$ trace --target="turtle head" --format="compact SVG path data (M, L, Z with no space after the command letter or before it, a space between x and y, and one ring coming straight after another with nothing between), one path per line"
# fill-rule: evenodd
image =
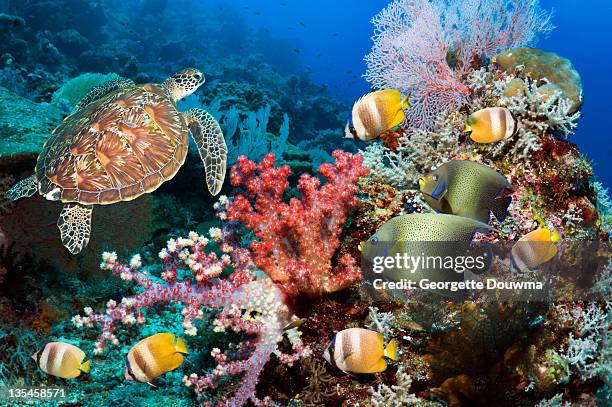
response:
M164 81L163 86L167 89L174 100L176 101L192 94L206 81L203 73L197 69L193 68L188 68L180 71L170 77Z

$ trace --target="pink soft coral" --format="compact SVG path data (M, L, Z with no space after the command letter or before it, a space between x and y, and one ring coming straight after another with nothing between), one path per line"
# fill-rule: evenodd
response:
M288 166L274 168L274 154L267 154L259 165L243 156L239 157L237 163L231 170L231 181L234 186L243 186L246 190L246 196L238 194L230 204L228 212L231 221L241 221L258 238L251 245L254 263L265 272L290 296L304 295L314 297L343 289L360 278L360 271L354 258L347 253L338 258L336 268L332 264L332 259L339 245L339 236L350 212L358 202L356 181L369 171L362 166L363 157L335 150L332 155L337 161L333 164L326 163L320 166L319 172L328 182L320 188L320 179L305 174L299 179L298 188L302 199L293 198L287 203L282 201L283 194L289 185L288 178L290 171Z
M375 26L373 51L365 57L368 67L365 77L376 89L395 88L410 96L412 108L407 111L407 122L412 129L432 130L440 113L458 110L466 101L470 91L463 82L465 78L478 64L479 59L492 56L506 49L531 44L538 33L545 33L551 30L550 15L539 8L538 0L395 0L371 20Z
M232 249L231 258L226 254L218 258L216 254L206 252L207 238L191 232L188 238L171 239L159 254L162 264L161 279L153 277L146 268L142 267L140 255L134 256L129 264L119 263L116 253L104 253L101 268L133 283L141 289L140 293L125 298L119 303L113 300L108 301L104 312L96 313L89 307L85 309L85 315L73 317L72 321L78 327L99 325L101 330L94 352L100 354L111 345L116 345L120 342L115 333L121 325L146 324L145 314L158 312L164 306L172 304L181 309L183 319L182 326L186 335L194 336L198 333L195 322L211 309L220 310L213 322L215 332L224 332L228 329L251 336L225 352L215 347L210 353L218 365L211 371L185 376L183 382L201 396L203 406L210 406L207 390L219 386L228 378L239 377L238 383L232 392L217 400L215 405L238 407L250 400L256 405L268 404L256 396L256 387L261 372L273 353L284 363L290 365L310 351L303 344L296 328L285 330L286 325L291 321L289 309L284 302L284 294L267 278L255 279L251 273L252 265L247 249ZM291 344L292 353L284 353L279 350L279 344L286 335ZM220 278L221 272L230 265L234 271L228 278Z

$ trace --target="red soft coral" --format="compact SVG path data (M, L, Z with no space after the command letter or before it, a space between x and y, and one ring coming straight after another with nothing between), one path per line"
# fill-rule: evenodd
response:
M337 161L333 164L326 163L320 166L319 172L328 182L322 186L318 178L303 173L297 187L302 199L293 198L287 203L281 199L288 186L289 166L274 167L274 154L267 154L259 165L241 156L231 171L231 181L234 186L243 186L246 190L246 196L238 194L228 208L229 220L242 222L258 238L251 245L254 263L265 272L290 296L304 295L314 297L345 288L360 278L360 271L354 258L347 254L337 259L335 268L331 262L340 243L339 236L350 212L358 202L356 181L369 171L362 166L363 157L337 150L332 155Z

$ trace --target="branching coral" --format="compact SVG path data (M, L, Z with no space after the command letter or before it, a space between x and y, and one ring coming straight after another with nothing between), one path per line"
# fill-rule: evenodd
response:
M552 397L553 398L541 400L536 406L537 407L571 407L571 403L563 401L563 395L564 394L560 393Z
M381 333L387 339L391 338L393 333L395 329L393 323L395 318L393 314L389 312L380 312L377 307L369 306L369 312L368 317L371 322L367 327L371 329Z
M577 370L582 380L586 380L597 375L610 386L612 375L612 354L610 350L611 338L610 330L612 314L612 303L607 302L603 311L595 302L588 305L577 305L572 312L575 321L576 335L570 332L567 351L564 356L570 366Z
M364 165L370 169L373 178L403 189L417 187L418 179L430 171L442 164L461 151L460 132L452 124L450 120L443 118L437 131L416 130L413 134L406 135L399 139L399 144L395 152L379 144L374 144L366 147L365 151L361 152L364 157Z
M508 83L514 78L508 77L504 80L498 81L495 85L500 96L499 105L507 107L513 114L520 115L522 124L526 127L531 127L538 130L543 133L550 129L554 131L558 130L565 136L571 135L577 126L577 122L581 115L577 112L572 113L572 100L562 98L562 92L556 89L546 88L546 85L542 86L538 86L535 82L528 80L524 81L525 84L522 90L513 95L503 94L508 88Z
M404 367L400 367L396 374L398 384L389 386L385 384L381 384L376 388L370 388L370 392L372 396L371 402L374 407L396 406L431 407L441 406L441 404L425 400L418 397L414 394L410 393L410 388L412 383L412 379L405 370Z
M303 174L299 180L297 188L302 198L291 198L288 204L283 201L283 194L289 186L288 179L290 171L288 166L274 167L274 154L267 154L259 165L243 156L239 157L237 163L231 170L231 183L245 188L245 195L237 195L229 206L228 214L231 221L239 221L248 229L252 231L258 240L251 243L254 263L265 272L291 296L302 294L315 297L347 287L360 278L360 270L354 258L348 254L341 255L336 261L337 267L333 267L332 260L340 243L339 236L350 212L358 202L356 181L369 171L362 166L362 157L337 150L332 155L337 161L333 164L325 163L320 166L319 172L328 182L322 186L318 178Z
M539 33L551 31L550 14L540 10L537 0L472 0L468 1L448 0L396 0L380 12L372 21L375 26L373 50L365 58L368 68L365 78L377 89L396 88L405 94L410 95L413 106L407 113L407 121L412 128L432 131L440 113L454 111L465 103L471 92L461 79L478 65L480 60L509 48L531 43Z
M232 396L219 399L218 405L241 406L249 399L258 404L262 403L255 394L255 387L260 373L272 354L276 354L281 362L290 364L309 351L303 346L296 328L286 332L295 353L283 354L277 347L284 334L283 329L290 320L287 307L282 300L282 293L268 280L255 280L251 274L252 264L244 249L232 252L233 260L226 254L219 258L214 254L204 252L209 240L192 232L188 238L171 239L159 255L163 265L161 280L142 268L140 255L133 256L129 264L120 264L115 253L104 253L101 268L136 284L142 291L138 294L125 298L118 304L112 300L107 303L105 313L95 314L91 308L85 308L85 316L73 316L73 322L77 327L99 325L102 330L97 342L96 353L100 353L111 344L119 344L115 331L119 325L144 324L146 311L154 312L161 305L182 304L183 328L186 335L197 335L195 320L202 319L206 308L219 309L219 313L214 321L215 331L223 332L230 328L236 332L255 336L237 345L235 350L224 353L216 347L211 353L218 365L212 372L203 375L193 374L184 378L186 386L193 386L197 394L203 395L208 388L216 388L225 377L242 376L239 384ZM231 265L235 271L226 280L219 277L224 268ZM210 404L203 399L203 405Z
M609 190L603 186L603 184L599 182L592 182L593 189L594 189L597 196L597 207L601 221L601 229L605 232L612 233L612 202L609 195Z

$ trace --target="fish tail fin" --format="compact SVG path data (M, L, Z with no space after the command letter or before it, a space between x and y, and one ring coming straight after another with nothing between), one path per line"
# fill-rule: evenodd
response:
M511 196L506 196L504 197L499 197L494 199L492 204L491 211L499 222L503 222L508 214L508 208L512 200Z
M88 360L81 364L80 369L81 371L85 373L89 373L90 368L91 360Z
M561 238L559 233L556 229L552 231L551 237L551 241L557 243L561 241Z
M401 101L401 105L402 109L409 109L411 106L409 102L409 95L406 95Z
M396 343L395 339L391 339L387 344L384 351L384 356L390 359L395 360L396 360L397 357L396 352Z
M178 336L175 345L175 350L180 353L184 354L188 354L189 353L187 348L183 340L180 336Z

